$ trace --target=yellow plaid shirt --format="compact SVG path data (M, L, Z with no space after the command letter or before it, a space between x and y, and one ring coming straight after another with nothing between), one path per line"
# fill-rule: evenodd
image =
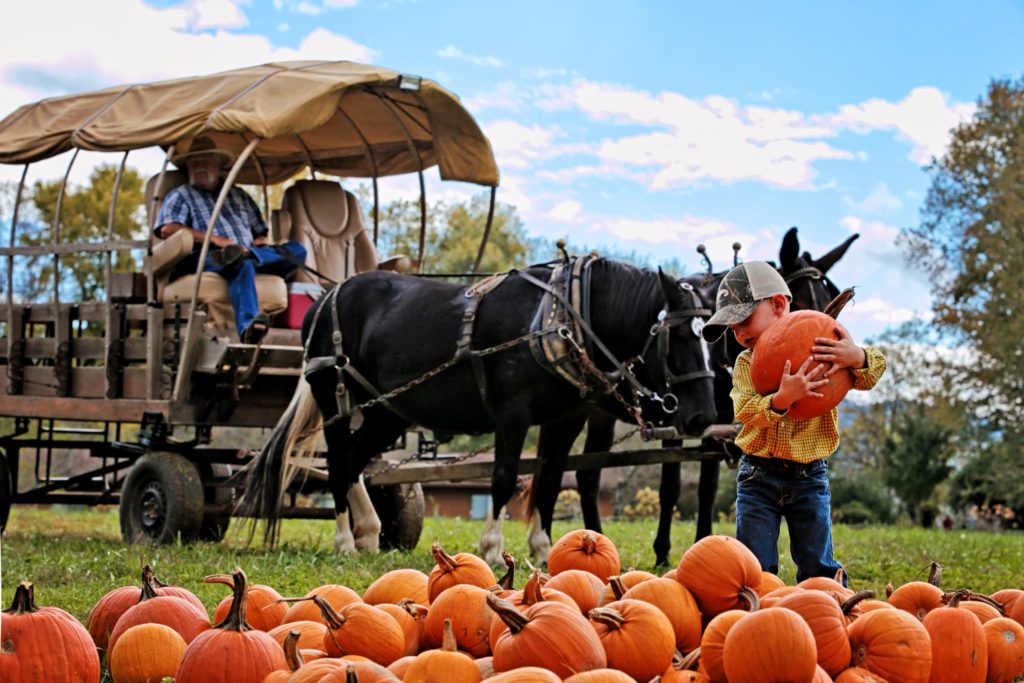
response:
M730 395L734 405L735 417L743 426L735 442L747 455L785 459L805 463L828 457L837 450L839 443L837 409L833 408L829 414L815 418L795 419L772 409L770 405L773 394L760 395L754 387L750 370L752 351L748 349L742 352L736 361L733 372L733 388ZM853 389L868 390L874 387L885 371L886 361L881 352L873 347L865 347L867 359L866 367L853 370Z

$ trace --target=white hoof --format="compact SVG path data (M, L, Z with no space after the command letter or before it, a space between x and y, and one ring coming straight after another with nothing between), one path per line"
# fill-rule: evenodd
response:
M503 528L503 518L504 508L496 519L489 515L480 539L480 553L482 558L492 566L497 566L503 564L502 553L504 549Z
M361 552L375 554L379 552L380 540L381 522L372 504L365 486L363 478L361 475L358 480L349 488L347 495L353 522L353 532L355 536L355 548Z
M336 523L336 530L334 542L335 550L340 553L356 553L356 547L355 540L350 527L349 512L337 514Z
M531 556L536 565L540 566L546 563L551 549L551 540L542 528L539 513L535 512L531 519L530 527L528 533L528 544Z

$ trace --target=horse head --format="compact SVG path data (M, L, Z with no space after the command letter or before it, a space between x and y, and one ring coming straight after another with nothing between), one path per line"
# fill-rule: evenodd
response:
M827 276L828 270L842 257L860 234L854 234L822 257L815 259L806 251L801 255L796 226L786 231L779 254L780 260L780 271L790 288L792 295L791 310L823 310L828 303L839 294L839 289Z

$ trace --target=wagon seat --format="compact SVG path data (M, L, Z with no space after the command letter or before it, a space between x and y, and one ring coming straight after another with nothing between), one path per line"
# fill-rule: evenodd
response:
M332 281L323 281L309 270L299 269L294 278L294 282L316 284L328 288L335 282L341 282L358 273L379 269L407 272L412 269L412 261L408 256L398 255L379 262L372 240L365 229L362 209L356 196L343 188L339 182L324 180L299 180L285 191L280 210L272 212L271 235L274 242L294 240L306 247L306 265Z
M180 231L163 240L151 233L152 249L152 265L154 274L157 301L190 303L195 281L195 274L183 276L171 281L175 264L193 251L194 239L191 231ZM235 329L234 316L226 280L214 272L202 272L198 297L199 304L205 306L209 314L207 324L228 334ZM257 273L255 281L260 309L270 315L281 312L287 308L288 300L286 283L280 276ZM163 200L172 189L187 182L187 175L184 171L170 170L165 173L158 189L157 185L161 176L154 176L147 182L145 196L147 214L151 225L156 219Z

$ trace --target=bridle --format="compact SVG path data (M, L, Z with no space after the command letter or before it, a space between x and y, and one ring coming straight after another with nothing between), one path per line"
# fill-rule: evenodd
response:
M830 300L839 293L838 287L831 281L825 273L813 265L809 265L798 269L785 277L786 284L789 285L800 280L808 279L822 282L828 292L835 292L835 295L830 295L829 300L823 301L819 301L818 293L815 287L810 287L811 305L813 310L823 310Z

